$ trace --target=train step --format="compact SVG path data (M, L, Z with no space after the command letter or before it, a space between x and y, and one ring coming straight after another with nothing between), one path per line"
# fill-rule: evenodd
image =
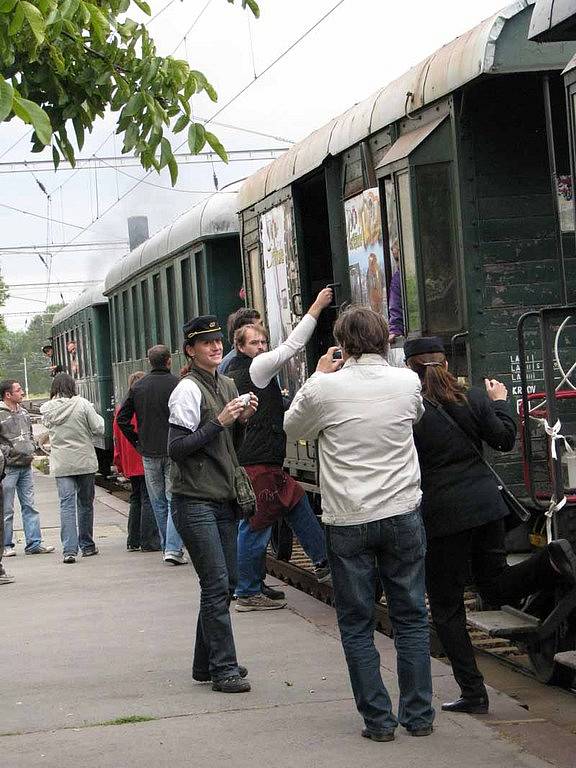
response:
M471 625L484 631L491 637L500 637L509 638L529 635L536 632L541 624L539 619L509 606L503 606L501 610L474 612L468 613L467 620Z
M555 654L554 659L555 662L563 666L565 666L571 669L576 670L576 650L568 651L562 652Z

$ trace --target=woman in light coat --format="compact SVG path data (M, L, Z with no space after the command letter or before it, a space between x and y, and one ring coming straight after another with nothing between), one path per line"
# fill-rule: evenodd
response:
M51 474L56 477L60 507L61 527L61 537L64 563L74 563L79 547L84 557L99 554L93 539L93 512L95 476L98 466L93 440L104 433L104 420L89 401L77 395L75 380L67 373L59 373L55 377L51 387L50 400L41 406L42 420L48 431L51 445L50 460Z

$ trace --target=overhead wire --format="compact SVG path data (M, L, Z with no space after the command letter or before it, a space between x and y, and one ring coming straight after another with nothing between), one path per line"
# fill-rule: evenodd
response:
M174 54L182 44L190 33L194 28L200 19L211 4L214 0L207 0L207 1L190 26L186 31L176 46L172 51L170 55L174 55Z
M81 225L78 225L45 216L13 206L4 203L0 203L0 207L22 214L41 219L47 221L55 222L71 228L82 229Z

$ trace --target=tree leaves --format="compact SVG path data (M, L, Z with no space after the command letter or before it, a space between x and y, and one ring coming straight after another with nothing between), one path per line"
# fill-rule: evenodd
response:
M0 122L4 121L12 111L13 95L13 89L11 85L4 80L0 78Z
M206 132L204 126L199 123L191 123L188 132L188 143L191 154L198 154L204 146L206 142Z
M149 0L0 0L0 123L16 117L33 126L32 151L40 152L50 144L55 167L65 158L74 165L76 151L82 149L86 130L91 130L94 121L109 109L117 113L117 133L123 135L122 152L135 152L144 168L168 168L172 182L176 183L178 168L167 134L187 131L188 146L193 153L200 153L207 143L222 160L227 161L226 151L217 137L206 131L204 125L193 121L190 99L196 94L204 94L213 101L218 100L215 89L203 73L192 69L187 61L158 56L155 43L145 25L130 18L129 10L136 7L150 16ZM257 16L260 11L256 0L242 0L242 6ZM67 136L75 136L76 150Z
M207 142L210 146L223 161L223 162L228 163L228 156L226 151L224 147L216 136L213 133L205 131L205 138Z

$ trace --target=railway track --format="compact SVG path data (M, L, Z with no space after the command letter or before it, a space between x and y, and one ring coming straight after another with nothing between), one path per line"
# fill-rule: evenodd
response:
M267 569L270 574L328 604L333 606L333 592L331 584L319 584L313 574L312 564L298 543L294 541L292 557L289 562L278 560L270 551L267 555ZM526 653L508 640L491 637L486 633L473 627L468 627L475 652L496 658L499 662L534 678L535 674ZM377 629L388 636L392 636L392 629L385 600L383 597L376 609ZM442 646L431 626L431 651L433 656L442 656ZM476 595L469 592L466 596L466 609L476 609Z

